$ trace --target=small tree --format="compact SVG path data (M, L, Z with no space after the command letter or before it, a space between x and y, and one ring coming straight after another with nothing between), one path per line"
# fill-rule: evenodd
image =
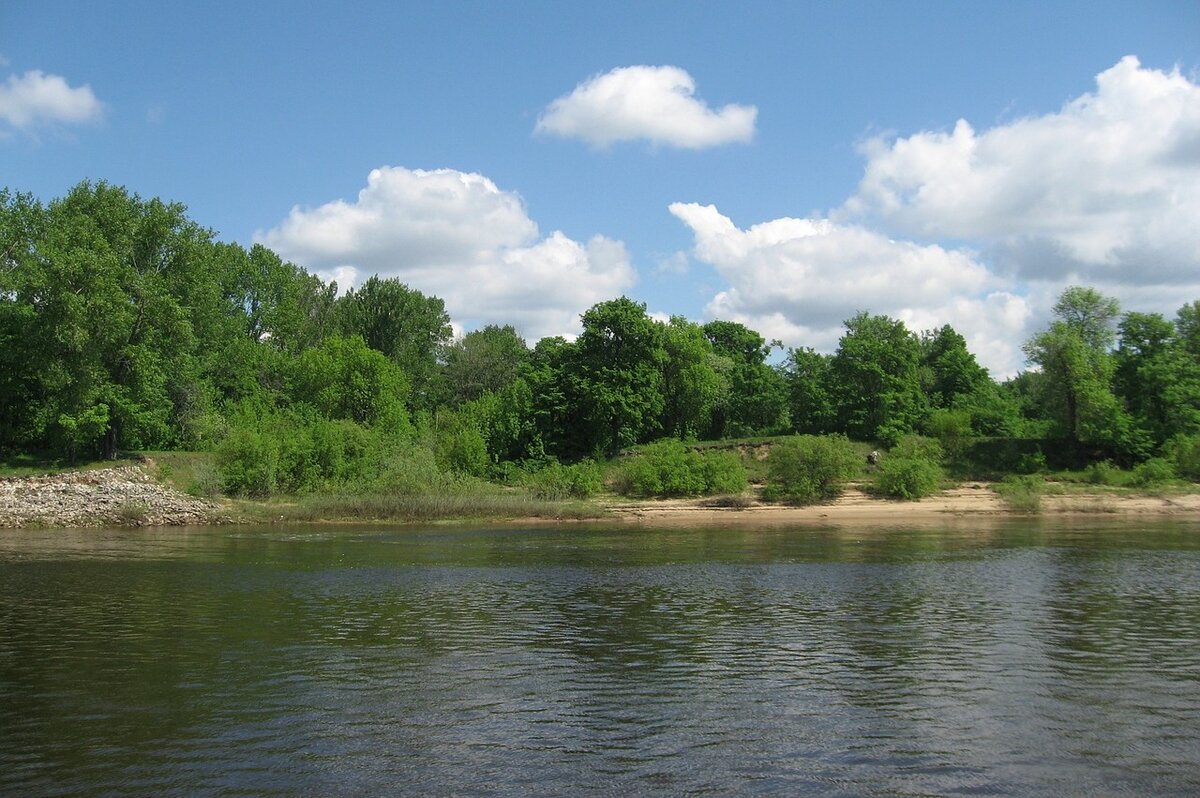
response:
M922 498L936 491L943 477L941 466L943 451L937 440L910 435L902 438L880 463L875 478L875 487L878 492L890 497L909 500Z
M768 460L768 484L763 495L769 500L782 500L799 504L808 504L835 498L841 494L847 481L861 471L861 459L847 438L841 435L814 436L804 435L779 443L772 447Z

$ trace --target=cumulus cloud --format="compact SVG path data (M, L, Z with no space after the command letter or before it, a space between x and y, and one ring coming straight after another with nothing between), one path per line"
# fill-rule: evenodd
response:
M617 296L634 284L635 274L623 243L599 235L582 244L556 231L542 238L518 194L502 190L483 175L444 169L430 171L385 167L373 170L354 202L339 200L311 209L294 208L279 225L254 237L286 258L339 282L344 289L373 274L397 278L414 289L442 298L455 322L468 327L489 323L515 324L528 339L579 331L578 315L596 302Z
M103 114L104 107L88 85L72 88L63 77L32 69L21 75L10 75L0 87L0 119L13 128L20 130L28 130L44 124L79 124L99 121Z
M695 97L695 82L688 72L675 66L632 66L615 69L581 83L572 92L553 101L539 117L536 132L581 139L596 147L606 147L616 142L643 139L657 144L690 149L702 149L729 143L748 142L754 137L757 109L753 106L729 104L715 111Z
M982 363L999 376L1014 373L1021 365L1020 345L1025 336L1030 314L1027 302L993 274L971 252L890 239L863 227L820 219L779 218L742 230L712 205L674 203L669 210L692 230L695 240L694 257L713 266L730 286L716 295L705 310L708 316L740 321L764 334L793 346L809 346L832 352L843 330L842 322L862 310L900 318L916 331L950 323L965 336Z
M1129 286L1148 284L1175 285L1195 283L1200 247L1195 221L1200 218L1200 87L1176 70L1167 72L1145 68L1131 55L1096 77L1096 90L1068 102L1058 112L1022 119L979 132L963 119L949 132L923 132L889 142L877 139L865 144L866 170L856 194L842 210L851 218L876 218L895 229L917 236L976 240L998 269L1029 279Z

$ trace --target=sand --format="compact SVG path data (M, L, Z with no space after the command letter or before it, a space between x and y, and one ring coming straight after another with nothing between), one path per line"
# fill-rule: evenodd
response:
M840 498L830 503L799 507L753 501L745 508L713 506L711 500L693 499L635 501L615 498L602 502L615 517L625 521L655 526L751 524L907 523L959 517L1020 516L1004 503L988 482L969 482L918 501L899 501L876 498L855 487L848 489ZM1103 514L1107 516L1193 516L1200 520L1200 494L1178 494L1162 495L1072 492L1042 496L1039 516Z

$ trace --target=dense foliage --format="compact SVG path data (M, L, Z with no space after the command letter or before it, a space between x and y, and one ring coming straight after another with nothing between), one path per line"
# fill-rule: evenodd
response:
M748 482L746 469L737 455L730 452L710 451L702 454L675 439L666 439L648 446L640 453L626 460L617 479L617 490L625 495L644 497L674 497L719 494L738 494L746 489Z
M578 339L547 338L529 345L512 326L489 326L454 339L444 303L394 280L375 276L346 293L264 248L225 243L187 217L184 206L138 196L108 183L83 183L50 204L0 189L0 457L24 452L71 461L151 448L217 451L227 491L255 495L322 491L413 490L451 480L505 480L517 470L548 496L586 495L597 488L596 466L571 466L654 441L776 435L844 436L894 450L880 463L880 488L893 495L917 495L936 482L937 459L906 454L906 437L917 432L939 440L948 463L966 459L984 442L1035 470L1045 463L1044 452L1075 468L1106 461L1134 468L1148 485L1170 473L1200 479L1200 301L1186 304L1173 321L1158 314L1122 313L1115 300L1078 286L1063 293L1051 324L1025 345L1033 369L999 385L980 366L961 335L948 326L918 334L894 318L862 312L850 319L832 355L798 347L771 358L780 345L737 322L652 319L644 305L620 296L585 311ZM633 460L623 476L632 492L650 495L741 491L746 475L730 461L664 442ZM798 501L826 499L850 470L846 438L816 437L779 447L771 454L769 494Z
M897 499L914 500L935 493L944 477L941 466L944 451L938 441L907 434L880 462L874 475L874 489L882 495Z
M861 472L863 460L848 439L841 435L802 435L773 446L768 459L768 483L763 495L768 499L786 501L798 504L808 504L833 499L842 494L846 482Z

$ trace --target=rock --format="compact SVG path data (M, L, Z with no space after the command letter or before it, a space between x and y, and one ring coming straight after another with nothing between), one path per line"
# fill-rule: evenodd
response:
M158 483L136 465L104 469L28 477L0 477L0 527L45 526L77 527L82 526L147 525L183 525L217 523L230 520L219 517L220 507L215 503L190 496Z

